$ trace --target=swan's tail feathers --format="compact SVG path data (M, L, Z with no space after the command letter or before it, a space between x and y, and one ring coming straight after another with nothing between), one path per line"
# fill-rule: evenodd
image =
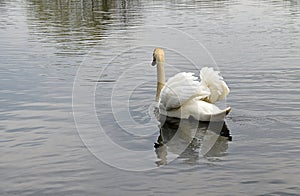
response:
M225 110L226 111L226 115L228 115L230 113L231 109L231 107L227 107Z
M201 85L204 87L209 89L210 93L210 95L207 100L208 101L211 103L214 103L220 100L223 100L228 95L230 91L222 76L220 76L218 71L214 71L214 69L212 68L205 67L201 69L200 73Z
M227 115L230 113L231 109L232 108L228 107L224 110L222 110L219 112L211 115L209 122L210 121L224 121L224 119L226 116Z

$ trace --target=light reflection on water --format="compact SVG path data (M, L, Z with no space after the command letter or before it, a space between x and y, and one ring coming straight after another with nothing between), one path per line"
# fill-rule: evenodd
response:
M299 126L299 90L300 6L298 1L185 1L54 1L5 1L0 1L0 69L0 136L1 156L0 163L0 195L41 195L45 194L62 195L172 195L204 195L279 194L299 194ZM132 28L147 25L163 25L182 30L203 43L212 54L232 92L226 103L234 109L227 119L227 125L234 140L226 144L222 153L206 158L188 150L177 159L159 169L143 172L126 172L106 165L91 155L78 136L72 114L72 88L77 69L91 49L96 46L102 50L94 51L94 58L89 65L91 71L85 85L94 86L97 80L96 100L110 96L109 91L115 83L102 81L112 81L123 70L115 71L116 66L100 77L93 70L97 69L102 70L108 61L130 47L134 47L135 40L143 41L143 34L134 33ZM107 133L118 137L114 139L129 149L141 148L153 150L153 165L163 159L157 159L153 145L159 135L159 127L154 130L155 134L144 140L138 141L114 129L117 125L112 123L110 110L100 100L96 105L96 111L105 126ZM147 68L148 72L144 77L148 82L137 88L132 95L131 111L134 118L141 126L151 118L146 111L155 95L155 69ZM120 69L125 69L128 63L142 59L142 62L151 61L152 50L149 46L149 51L143 50L127 56L119 62ZM187 62L176 55L169 55L168 63L179 65L180 70L189 68ZM134 85L134 76L122 78L130 85ZM190 54L197 55L197 49L190 48ZM170 69L167 74L172 75L176 71Z

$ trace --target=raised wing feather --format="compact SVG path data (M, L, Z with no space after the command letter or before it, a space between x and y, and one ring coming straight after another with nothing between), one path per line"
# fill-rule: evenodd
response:
M208 97L207 101L211 103L214 103L220 100L223 100L228 95L230 91L227 85L223 80L223 77L219 75L219 73L218 71L214 71L213 68L203 67L200 72L201 86L209 88L210 94Z

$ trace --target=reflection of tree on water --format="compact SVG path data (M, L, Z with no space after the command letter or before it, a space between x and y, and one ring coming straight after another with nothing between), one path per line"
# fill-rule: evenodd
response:
M160 116L160 134L158 138L157 143L155 143L156 153L159 160L156 163L159 165L164 165L168 163L168 154L173 154L178 155L180 159L189 164L195 164L199 158L200 154L208 159L212 157L218 157L223 156L228 148L228 141L231 141L230 131L226 125L225 121L207 122L200 122L193 119L182 119Z
M117 1L111 0L47 0L41 1L33 0L25 1L29 8L27 10L29 31L33 35L38 36L34 38L47 43L54 43L57 48L63 53L68 52L68 54L79 52L75 55L81 54L81 51L87 47L96 45L101 40L112 34L112 32L118 34L118 30L126 30L127 26L130 26L130 23L136 23L138 18L139 19L143 18L141 10L136 8L135 6L140 4L138 0L130 1L130 2L122 0Z

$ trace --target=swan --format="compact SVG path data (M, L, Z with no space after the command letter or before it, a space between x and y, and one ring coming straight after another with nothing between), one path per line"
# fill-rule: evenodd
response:
M201 68L199 76L201 80L192 73L183 72L179 73L165 81L165 75L164 66L165 58L163 49L159 48L154 48L152 66L157 66L157 86L156 101L158 105L159 114L161 115L183 119L188 119L191 117L199 121L217 121L224 120L225 117L231 110L230 106L222 110L218 108L215 104L217 101L225 99L230 91L227 85L223 79L219 74L219 72L207 67Z

